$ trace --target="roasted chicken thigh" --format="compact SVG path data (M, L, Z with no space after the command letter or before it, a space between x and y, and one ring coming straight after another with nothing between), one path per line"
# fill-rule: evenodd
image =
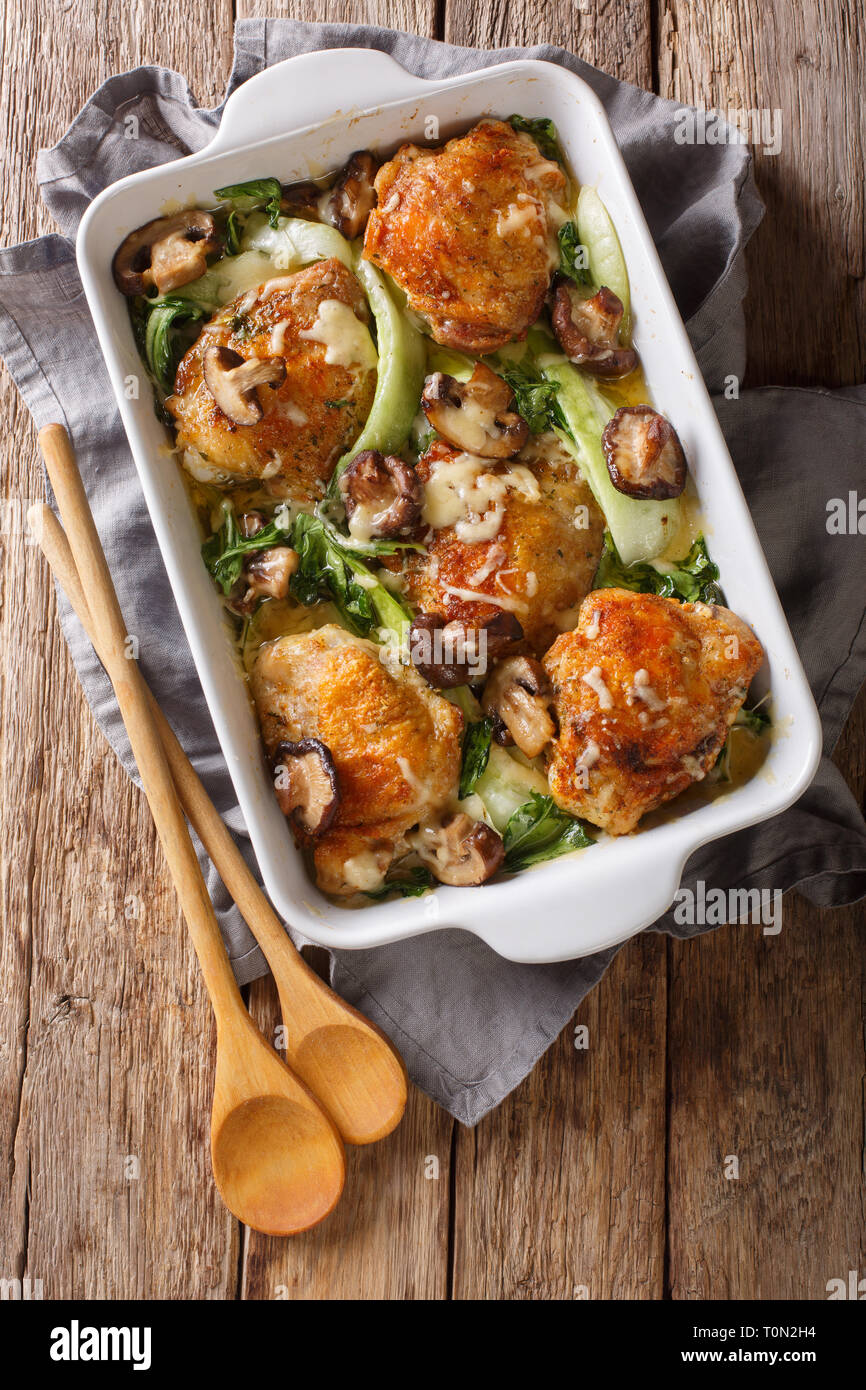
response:
M339 260L330 258L291 274L280 275L226 305L211 321L178 365L174 393L165 404L177 423L177 444L185 467L199 480L221 482L267 481L277 496L287 495L303 503L318 500L338 458L358 434L371 407L376 381L376 352L367 326L368 312L360 284ZM253 412L260 418L244 424L229 391L232 355L239 361L276 365L276 383L253 387ZM227 350L221 375L227 387L221 392L219 374L208 370L218 348Z
M644 814L676 796L712 768L764 654L750 627L728 609L615 589L593 590L583 602L576 630L558 636L543 662L553 687L553 708L560 730L548 749L548 773L551 793L561 808L618 836L633 831Z
M557 634L574 623L578 606L591 585L602 550L604 523L590 490L554 435L535 436L516 457L505 464L463 453L437 440L420 460L417 470L425 485L424 521L433 528L425 555L412 555L406 562L407 597L420 611L476 627L503 611L515 615L532 650L540 656Z
M363 255L388 272L404 291L411 308L428 320L433 337L441 344L480 354L492 352L512 340L522 338L541 312L558 256L556 233L567 217L558 200L565 195L566 179L559 164L544 158L531 137L498 120L483 119L466 134L433 150L405 144L376 176L377 206L368 216Z
M460 736L464 721L458 709L433 691L411 667L382 660L382 649L331 624L309 633L281 638L261 648L250 676L266 749L272 757L282 742L319 739L332 758L339 790L339 804L331 826L313 844L317 880L323 891L340 896L377 888L394 859L407 848L404 836L414 825L437 820L455 793L460 764Z

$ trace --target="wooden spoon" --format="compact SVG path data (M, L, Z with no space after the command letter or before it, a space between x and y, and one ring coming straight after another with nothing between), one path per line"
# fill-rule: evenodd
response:
M217 1022L217 1056L211 1125L212 1162L216 1184L228 1208L244 1223L268 1234L285 1235L304 1230L322 1220L337 1204L345 1179L345 1155L338 1131L307 1088L276 1055L252 1023L237 987L189 835L137 663L127 657L127 632L68 436L61 425L46 425L38 438L69 539L72 556L86 593L95 639L115 691L145 791L208 989Z
M279 991L288 1062L328 1111L345 1141L359 1146L380 1139L398 1125L407 1101L407 1078L402 1059L382 1032L327 987L302 959L259 886L149 689L147 694L181 803L217 870L265 954ZM103 660L88 604L63 528L47 504L36 504L27 516L54 574L99 656Z

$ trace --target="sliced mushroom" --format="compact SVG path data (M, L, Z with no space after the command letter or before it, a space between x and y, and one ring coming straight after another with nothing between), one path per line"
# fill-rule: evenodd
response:
M239 520L239 528L244 538L250 538L259 533L266 526L266 520L264 514L258 510L255 510L242 514Z
M485 674L490 663L506 648L523 637L523 628L513 613L503 611L484 621L472 624L457 620L446 622L442 614L419 614L412 623L409 635L409 657L421 675L433 688L446 689L480 680Z
M406 838L418 855L440 882L454 886L475 886L484 883L496 873L504 862L504 845L501 837L486 823L472 820L466 813L459 812L450 816L437 826L426 826Z
M264 412L255 388L268 385L275 389L286 379L286 362L279 357L263 358L252 357L245 359L238 353L224 346L213 346L204 351L203 370L204 381L219 407L230 421L239 425L250 425L260 422Z
M621 493L634 498L665 500L678 497L685 488L687 467L683 450L676 432L670 422L647 404L618 408L603 432L602 442L612 485Z
M322 190L312 181L301 181L284 186L282 190L282 197L280 207L281 212L286 215L294 215L303 214L309 217L317 217Z
M494 669L485 688L482 701L483 710L499 721L517 747L530 759L538 756L555 734L555 726L549 711L552 694L544 669L536 659L522 655L515 655L502 660Z
M426 379L421 401L426 417L437 433L457 448L481 457L502 459L514 456L525 444L529 435L529 425L517 412L514 394L504 379L482 363L477 363L470 379L463 384L445 373L437 372Z
M253 611L262 598L284 599L288 596L290 579L299 566L299 556L295 550L287 546L275 546L254 553L246 560L243 570L243 578L238 588L246 581L246 588L241 597L232 600L230 606L238 614L247 615Z
M215 219L210 213L199 209L188 209L168 217L156 219L140 227L128 235L117 250L112 265L115 282L122 293L128 296L144 294L155 288L160 295L178 288L200 277L207 268L207 256L218 249L219 243Z
M370 449L357 454L340 477L339 486L351 532L360 539L404 536L414 529L420 519L423 500L423 485L414 468L398 457Z
M334 821L340 798L336 769L330 750L319 739L307 738L297 742L282 741L276 748L272 762L275 792L280 809L303 831L312 836L322 835Z
M619 333L624 311L622 303L615 293L604 285L591 296L582 296L575 285L560 279L554 291L551 319L555 334L568 358L596 375L614 377L626 375L637 365L637 355L633 350L619 346Z
M326 216L335 228L350 241L363 234L369 214L377 202L374 182L378 166L375 158L369 150L355 152L344 167L334 185L326 205Z

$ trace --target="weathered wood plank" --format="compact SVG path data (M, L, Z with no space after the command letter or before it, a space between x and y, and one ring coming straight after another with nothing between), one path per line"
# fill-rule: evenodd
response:
M862 114L863 16L860 4L814 0L782 9L751 2L732 5L722 0L696 5L680 0L661 0L659 7L659 89L663 95L711 108L780 113L780 152L766 153L774 141L753 142L756 176L768 210L751 246L748 302L749 383L821 384L831 386L861 382L866 374L866 293L864 277L864 123ZM813 313L816 304L831 306L832 330Z
M437 9L436 0L291 0L290 4L282 0L238 0L235 9L238 18L261 17L280 18L284 17L307 22L367 24L377 25L436 38Z
M864 1267L866 1259L862 1163L863 988L862 911L847 909L822 915L791 894L785 900L781 935L764 937L760 926L730 926L693 942L671 942L670 1075L670 1294L677 1299L825 1299L828 1281Z
M455 1200L454 1298L462 1299L530 1300L571 1299L661 1299L664 1259L665 942L657 936L640 936L625 946L596 990L584 1001L573 1021L523 1084L473 1131L458 1130Z
M442 1300L447 1293L451 1118L412 1086L406 1113L398 1129L378 1145L347 1149L347 1181L339 1206L323 1225L308 1234L288 1240L269 1239L251 1231L245 1231L242 1296L249 1299ZM266 1036L273 1036L280 1017L275 987L269 977L250 986L251 1012Z
M821 913L801 899L787 898L782 935L764 938L756 927L730 927L693 943L671 943L669 1063L670 1099L670 1292L676 1298L823 1298L827 1280L858 1266L857 1234L862 1228L863 1037L860 1010L863 965L854 934L863 908ZM776 156L754 148L757 182L768 209L749 250L750 291L747 303L750 382L843 384L864 379L862 118L859 95L862 61L855 32L857 5L808 3L779 12L765 5L712 3L699 6L665 0L659 7L659 75L661 94L713 108L781 113L781 146ZM866 757L866 699L861 698L836 752L837 763L861 798ZM831 332L816 317L809 303L833 304ZM723 1177L724 1155L739 1155L740 1179Z
M466 46L492 48L550 43L563 47L621 79L651 86L651 41L649 0L627 0L614 4L601 0L556 0L551 3L537 3L533 0L491 0L485 5L472 0L446 0L445 39Z
M38 550L25 544L20 529L28 500L45 496L30 420L4 372L1 392L5 448L2 489L7 528L2 538L2 739L4 770L0 799L4 1006L0 1019L0 1275L42 1279L44 1296L232 1297L237 1283L238 1228L217 1199L209 1173L208 1122L212 1056L211 1018L143 799L125 778L91 721L56 624L52 591ZM33 167L37 147L54 143L89 94L106 76L146 60L183 68L202 102L213 103L222 91L230 64L231 7L194 0L179 13L162 1L130 11L104 3L57 6L25 0L3 14L4 62L0 86L0 120L6 133L2 171L3 243L10 244L51 228L37 200Z

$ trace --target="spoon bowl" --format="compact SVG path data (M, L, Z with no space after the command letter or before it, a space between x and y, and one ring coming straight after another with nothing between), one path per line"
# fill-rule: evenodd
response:
M343 1188L343 1172L334 1158L332 1136L313 1113L285 1096L271 1095L247 1099L229 1113L212 1139L213 1172L218 1189L229 1210L251 1228L274 1235L292 1235L316 1225L334 1209Z
M340 1198L345 1179L345 1155L342 1140L331 1119L304 1085L270 1048L245 1014L228 1019L228 1028L220 1028L211 1128L212 1167L218 1190L228 1209L246 1225L269 1235L289 1236L314 1226L330 1214Z
M407 1080L402 1061L365 1018L357 1026L351 1022L331 1022L304 1034L291 1056L292 1067L319 1097L327 1095L327 1108L345 1141L354 1144L366 1144L382 1138L394 1129L402 1116L406 1101Z

